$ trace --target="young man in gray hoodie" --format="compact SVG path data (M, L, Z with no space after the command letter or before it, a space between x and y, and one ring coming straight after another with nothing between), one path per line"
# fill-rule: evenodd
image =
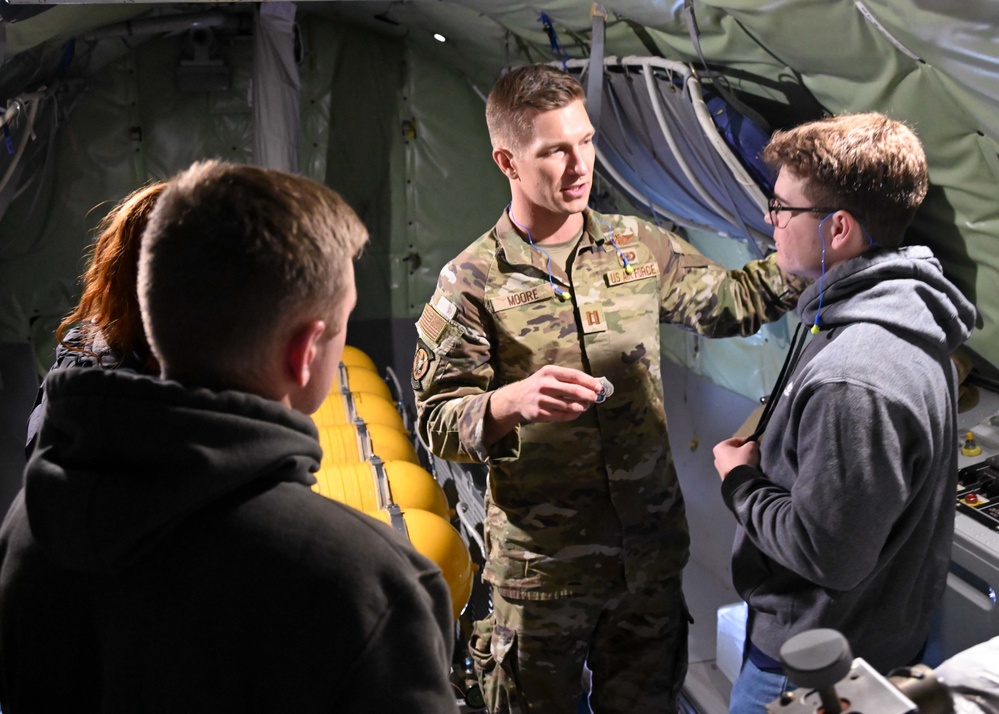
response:
M775 134L763 156L779 173L768 213L782 270L815 280L800 298L797 311L804 328L792 343L785 369L764 413L765 437L725 440L713 449L724 500L738 522L733 558L733 584L749 605L747 656L733 689L730 710L733 714L757 714L789 687L778 660L780 646L791 636L816 627L836 628L847 637L854 653L882 672L918 660L926 642L932 613L944 590L953 530L957 466L956 373L949 355L969 337L977 312L946 277L928 247L900 247L904 234L928 188L926 159L919 140L907 126L877 113L832 117Z

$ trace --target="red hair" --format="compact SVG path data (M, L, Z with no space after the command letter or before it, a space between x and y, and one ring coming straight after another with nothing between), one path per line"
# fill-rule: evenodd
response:
M138 189L120 201L102 220L97 228L99 235L93 246L88 267L81 279L83 290L78 306L62 321L56 333L57 340L69 349L93 353L62 341L64 332L78 323L82 323L86 344L91 347L98 334L107 345L110 352L122 361L135 353L149 371L158 371L158 366L150 350L142 324L136 288L140 242L150 213L166 184L158 181Z

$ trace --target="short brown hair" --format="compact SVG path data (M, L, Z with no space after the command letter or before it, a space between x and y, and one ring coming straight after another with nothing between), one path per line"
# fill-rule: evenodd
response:
M529 141L532 127L533 111L547 111L564 107L577 100L585 100L583 88L575 78L561 70L547 64L533 64L519 67L512 70L498 80L489 94L486 105L486 121L493 147L520 148Z
M98 236L93 245L87 269L81 279L83 290L77 306L61 323L56 334L57 340L70 350L87 351L62 340L66 331L79 323L84 334L84 344L89 346L97 342L98 335L112 356L124 361L135 355L151 371L157 371L142 326L136 287L141 236L154 205L167 185L157 181L137 189L120 201L101 221L97 228Z
M818 205L841 208L850 212L868 232L876 243L886 248L898 248L906 229L926 195L928 187L927 162L921 142L909 126L878 113L840 115L806 123L787 131L776 131L763 153L763 159L774 170L784 167L803 181L806 195Z
M158 201L143 239L139 269L139 299L150 344L166 375L226 386L239 386L273 351L277 343L310 319L326 320L329 336L346 327L337 323L337 308L349 290L348 266L367 240L367 231L355 213L336 192L306 178L274 170L215 161L200 162L176 176Z

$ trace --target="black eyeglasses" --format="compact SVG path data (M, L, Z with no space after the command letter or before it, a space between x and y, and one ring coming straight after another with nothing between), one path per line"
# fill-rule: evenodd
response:
M790 215L783 224L779 224L779 214L782 212L804 212L822 214L829 214L841 210L836 208L820 207L794 207L781 205L778 199L774 198L769 198L767 206L772 226L784 228L790 219Z

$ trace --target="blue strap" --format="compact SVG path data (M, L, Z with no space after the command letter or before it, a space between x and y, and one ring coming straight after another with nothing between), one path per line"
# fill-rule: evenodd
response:
M570 57L560 46L557 33L550 18L545 12L541 12L538 21L542 23L544 29L548 37L550 45L555 56L562 62L563 70L568 72L567 61Z

